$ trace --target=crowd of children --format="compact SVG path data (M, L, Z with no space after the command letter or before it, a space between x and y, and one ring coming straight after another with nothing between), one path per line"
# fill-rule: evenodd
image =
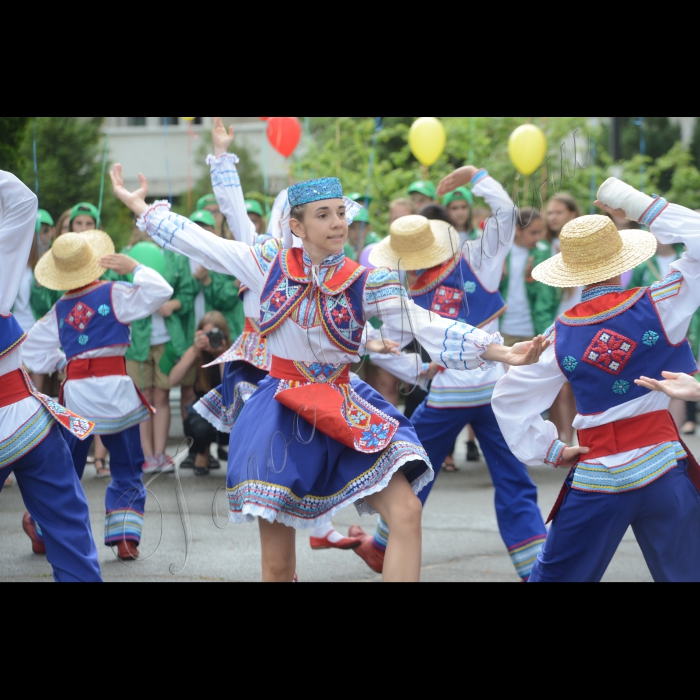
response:
M612 178L598 194L605 216L581 217L577 201L565 194L554 195L544 210L517 207L484 168L462 167L438 185L421 179L390 204L387 236L377 234L370 214L378 208L365 193L345 194L334 177L301 183L280 194L271 213L244 195L231 146L235 135L216 117L211 168L213 194L201 199L189 218L174 214L166 202L147 203L147 181L132 193L125 188L119 165L111 172L115 195L136 215L132 241L119 255L101 225L98 208L84 201L54 220L13 177L0 173L0 246L16 235L12 273L0 287L0 375L9 374L8 389L0 385L0 488L12 485L13 469L28 509L22 523L36 554L47 554L57 580L100 580L80 480L90 459L99 478L108 478L104 541L123 561L138 559L147 496L142 475L173 472L177 466L167 452L171 421L171 390L180 387L179 419L193 447L182 466L202 478L228 461L227 483L231 522L259 521L264 581L292 581L296 577L295 529L309 530L312 549L351 549L388 582L420 579L422 508L441 469L456 471L455 442L467 427L469 461L484 456L494 482L498 525L517 574L524 581L600 580L627 527L633 526L655 580L700 580L692 555L700 543L698 513L700 469L680 436L696 432L696 389L685 377L695 373L700 345L700 319L697 313L697 214L644 195ZM573 467L547 533L527 464ZM332 516L349 505L380 518L372 536L356 525L346 538L333 528ZM63 459L52 485L34 486L47 444ZM46 499L59 490L74 512L64 523ZM584 522L606 535L596 548L580 545ZM37 426L17 444L25 423ZM14 222L15 208L28 210Z

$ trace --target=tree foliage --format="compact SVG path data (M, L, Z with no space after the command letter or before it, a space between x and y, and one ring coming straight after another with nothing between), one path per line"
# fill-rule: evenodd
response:
M16 173L19 171L21 158L20 153L21 145L24 138L26 128L30 117L0 117L0 170Z

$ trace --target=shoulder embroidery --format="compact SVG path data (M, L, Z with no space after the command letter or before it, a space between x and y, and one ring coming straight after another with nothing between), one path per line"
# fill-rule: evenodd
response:
M679 295L684 278L681 272L675 271L663 280L654 284L649 288L653 303L658 303L667 299Z
M278 239L271 239L260 245L256 245L251 249L255 257L257 263L263 273L267 273L269 270L271 265L282 249L282 242Z
M365 302L369 304L376 304L390 299L402 297L407 299L408 295L401 284L397 273L386 268L378 268L369 272L365 288Z

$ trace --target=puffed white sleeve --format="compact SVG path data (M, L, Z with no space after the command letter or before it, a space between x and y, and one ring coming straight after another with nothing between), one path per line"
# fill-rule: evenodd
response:
M60 347L61 345L55 306L51 311L34 325L22 347L22 356L24 364L33 372L37 374L51 374L64 366L66 358Z
M239 174L236 166L240 160L235 154L227 153L218 158L213 155L208 155L207 162L210 167L213 190L220 208L226 219L235 240L244 243L249 246L255 245L257 241L257 233L254 225L247 214L244 195Z
M542 419L541 414L551 407L567 380L560 370L553 345L543 353L539 363L525 367L510 368L509 372L497 383L492 402L492 406L505 440L515 456L528 466L541 466L543 463L556 468L561 464L566 445L559 440L558 430L555 425Z
M652 286L651 295L670 341L675 344L682 342L688 333L691 321L700 304L700 214L680 206L668 203L661 198L656 198L640 221L647 225L662 244L683 244L688 248L682 258L671 265L671 272L667 278Z
M485 169L478 171L472 180L472 191L475 196L484 198L493 213L487 221L483 236L478 241L470 241L463 252L467 257L471 266L487 290L493 292L497 291L501 282L506 259L514 244L517 212L513 201L500 183L492 178Z
M174 290L162 276L156 271L142 265L134 270L134 280L133 284L118 282L113 287L112 299L116 316L119 321L126 324L149 317L156 312L168 301L172 298Z
M429 383L429 379L423 375L428 372L429 364L423 362L421 355L414 353L403 353L399 356L388 354L369 353L372 363L384 369L395 377L409 386L417 385L426 390Z
M503 338L497 333L492 335L466 324L443 318L421 308L411 301L401 284L397 273L384 268L370 271L365 289L364 307L366 318L376 317L387 326L388 335L405 347L413 337L418 341L436 363L449 369L462 370L486 369L496 364L483 359L482 355L491 344L503 344Z
M36 229L37 197L17 178L8 172L0 171L0 262L2 269L0 276L0 314L7 316L15 303L26 267Z
M138 222L139 227L148 233L157 244L164 248L181 254L210 270L235 277L254 294L260 296L270 264L280 249L280 244L274 240L252 247L236 241L224 240L212 233L206 231L188 219L171 212L168 202L158 202L147 210Z

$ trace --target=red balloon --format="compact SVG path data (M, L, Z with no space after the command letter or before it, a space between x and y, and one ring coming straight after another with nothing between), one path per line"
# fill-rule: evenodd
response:
M271 117L268 122L267 133L268 138L272 146L282 155L287 158L293 154L297 147L300 141L302 133L302 125L296 117Z

